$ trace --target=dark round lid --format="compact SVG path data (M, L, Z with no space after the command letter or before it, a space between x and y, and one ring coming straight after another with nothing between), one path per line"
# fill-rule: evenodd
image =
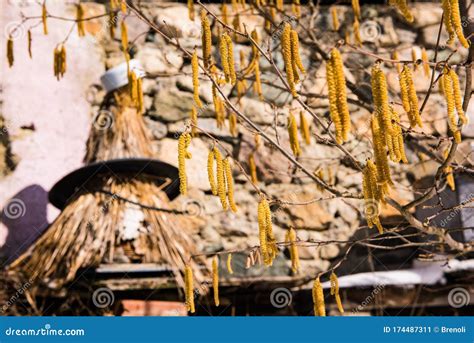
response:
M92 163L71 172L55 184L49 192L49 201L56 207L61 210L65 207L67 203L86 183L99 176L108 175L116 175L119 177L125 174L129 177L136 177L140 175L148 175L160 185L164 184L168 178L171 182L163 188L169 199L173 201L179 194L179 176L177 168L167 163L157 160L142 158L131 158L129 159L118 159Z

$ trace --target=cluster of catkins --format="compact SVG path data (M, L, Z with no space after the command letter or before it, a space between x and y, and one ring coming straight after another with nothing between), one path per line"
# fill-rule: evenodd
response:
M459 0L442 0L443 16L444 24L449 35L449 38L447 44L450 45L453 43L456 36L461 44L465 48L469 47L469 42L466 38L463 33L463 25L460 13Z
M266 198L263 195L258 205L258 223L259 231L260 249L264 264L267 266L271 266L278 252L278 248L276 242L273 232L272 221L272 216L269 204Z
M288 130L291 150L296 157L301 154L301 150L298 137L298 126L295 115L290 111L288 118ZM311 141L310 126L305 116L303 111L300 111L300 133L306 145L309 145Z
M223 209L226 210L230 207L233 212L237 212L237 207L234 198L234 191L232 171L229 157L223 158L218 148L215 146L210 152L209 150L207 167L209 183L210 183L211 191L213 195L218 195L220 199Z
M461 143L461 131L459 127L458 122L461 126L467 124L468 120L463 109L462 99L459 81L458 77L454 70L450 68L444 68L443 73L440 79L439 84L440 90L444 96L447 106L448 125L456 143ZM457 111L458 117L454 116Z
M312 293L314 312L314 316L326 316L325 303L324 298L324 294L321 282L318 276L313 283ZM345 312L344 311L340 297L338 280L336 275L333 271L330 276L330 282L331 286L330 290L330 294L334 296L338 309L341 314Z
M289 23L285 23L281 37L282 54L284 61L287 81L292 94L295 97L299 96L296 91L296 85L300 80L299 72L306 73L305 69L302 63L299 53L299 39L296 30L293 30Z

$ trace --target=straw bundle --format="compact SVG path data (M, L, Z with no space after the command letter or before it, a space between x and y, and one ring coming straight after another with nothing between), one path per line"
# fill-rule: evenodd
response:
M138 203L150 207L169 208L166 194L154 183L146 177L133 178L128 178L119 179L114 176L104 177L86 184L83 191L70 202L43 236L28 251L12 264L10 268L19 269L28 277L43 280L50 288L58 288L73 280L81 268L95 267L102 263L111 263L120 261L169 264L174 270L179 286L185 286L180 271L184 269L185 263L189 258L189 254L195 250L193 241L178 224L182 221L177 215L145 208L133 204ZM196 279L202 279L198 273L199 268L193 268L197 271ZM94 188L96 191L86 191ZM124 201L123 198L133 202Z
M129 93L128 87L123 88L108 95L104 101L98 114L94 120L87 143L87 151L84 160L85 163L90 163L120 158L152 157L153 153L151 147L150 138L150 134L146 127L141 114L136 109Z

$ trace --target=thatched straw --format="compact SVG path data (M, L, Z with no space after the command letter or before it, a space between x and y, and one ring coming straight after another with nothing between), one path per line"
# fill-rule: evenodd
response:
M150 137L150 133L145 124L142 116L133 105L127 86L107 96L103 104L92 125L87 143L87 150L84 162L89 163L121 158L134 158L145 157L152 158L153 154Z
M194 243L187 233L182 218L174 214L149 209L121 200L123 198L149 207L170 208L166 194L146 177L118 180L114 175L101 180L102 186L97 180L90 184L85 185L84 189L96 189L90 192L84 190L70 202L43 236L24 254L11 265L9 269L17 269L30 278L40 279L51 288L58 288L73 280L80 269L98 266L102 263L114 263L127 257L145 263L161 263L169 265L172 269L180 286L184 285L180 271L184 270L185 264L195 250ZM202 274L198 272L200 266L196 265L197 279L202 280ZM131 246L133 251L126 248Z
M97 266L102 263L110 263L128 258L134 262L155 263L163 263L169 265L175 275L179 286L184 287L182 272L186 263L190 262L190 256L196 253L195 244L186 230L183 216L148 208L170 208L169 201L165 193L157 183L153 182L153 177L146 175L111 175L96 178L81 187L80 191L71 199L62 212L38 241L12 264L8 269L19 271L28 277L32 277L45 283L49 288L58 288L73 280L81 269ZM142 117L132 106L126 89L116 92L108 109L114 116L113 125L105 131L95 123L92 127L87 146L86 162L92 162L116 158L139 157L152 157L151 144L147 130ZM203 274L208 274L208 268L194 260L191 263L198 281L203 280ZM132 203L138 203L145 206L139 206Z

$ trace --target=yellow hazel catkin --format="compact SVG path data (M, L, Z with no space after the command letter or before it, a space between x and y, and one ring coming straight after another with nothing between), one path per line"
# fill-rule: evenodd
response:
M125 53L128 49L128 30L125 21L122 21L121 24L121 37L122 48Z
M83 37L85 35L84 18L84 8L82 3L78 3L76 9L76 19L78 31L78 35L79 37Z
M192 106L191 112L190 115L190 121L192 126L191 130L192 134L193 137L197 135L197 126L198 114L195 106Z
M249 155L248 160L249 168L251 179L253 184L257 184L258 182L257 172L256 167L254 155L253 153Z
M425 48L423 48L421 52L423 64L424 73L426 78L428 78L430 77L431 69L429 63L429 59L428 54Z
M193 96L194 102L198 108L202 108L202 103L199 96L199 69L198 58L196 50L193 51L191 63L192 65L192 71L193 91Z
M354 14L354 16L356 19L360 19L361 15L361 11L360 7L359 0L352 0L352 6Z
M331 52L331 58L333 63L334 69L334 77L336 82L337 100L338 111L340 118L342 126L342 138L345 142L348 138L348 135L350 131L351 124L348 106L347 102L346 83L344 74L342 58L340 53L338 49L333 49Z
M301 153L301 151L298 138L298 129L296 121L296 119L291 111L289 114L288 121L288 129L290 144L292 151L295 156L299 156Z
M334 295L339 312L343 315L344 311L340 297L339 290L339 286L337 276L333 271L330 276L331 290L331 295Z
M448 165L443 170L446 176L446 182L452 191L455 191L455 182L452 170L452 166ZM444 157L445 159L448 157L449 153L449 149L450 148L446 149L444 153Z
M449 72L445 72L442 77L442 87L447 106L448 126L457 144L461 142L461 135L456 118L455 113L455 99L454 95L453 82L450 76L449 77Z
M219 298L219 282L218 263L218 257L216 256L215 255L212 261L212 275L213 293L215 306L219 306L220 303Z
M468 120L465 114L463 107L462 95L461 94L459 79L456 73L453 69L449 69L449 76L452 82L454 99L455 101L455 107L462 125L468 124Z
M183 132L180 136L178 140L178 166L180 185L180 192L183 196L187 194L187 180L186 171L185 160L191 158L191 154L187 150L190 144L191 138L188 132Z
M340 21L339 23L337 8L333 6L330 10L332 19L332 23L333 29L334 31L338 31L340 27Z
M191 21L194 21L195 19L194 1L195 0L188 0L187 2L188 12L188 16Z
M450 45L453 43L456 36L452 21L451 7L450 0L442 0L441 3L442 3L443 15L443 22L449 36L448 40L445 44Z
M281 37L282 54L283 56L288 84L291 92L294 97L297 97L297 92L296 92L294 75L292 59L291 33L291 25L288 23L286 23L283 30Z
M340 144L343 142L342 129L342 122L340 116L338 107L337 84L335 77L334 65L332 59L329 59L326 63L326 73L328 93L329 103L329 107L330 117L335 127L336 139L336 143Z
M14 46L13 39L11 35L9 35L7 42L7 58L10 69L13 66L14 62Z
M28 30L27 33L27 40L28 44L27 46L28 52L30 59L33 57L32 54L32 35L31 30Z
M451 10L450 16L452 24L452 25L457 36L459 41L464 48L468 48L469 47L469 43L463 33L463 23L461 19L459 4L459 0L450 0L450 12Z
M410 10L407 4L407 0L390 0L391 4L395 6L400 12L407 21L411 23L412 21L413 23L414 19L413 15Z
M42 6L42 19L43 31L44 35L47 35L48 33L47 16L46 0L44 0Z
M208 156L207 165L208 179L210 184L212 195L217 195L218 193L217 186L214 173L214 164L215 158L214 149L210 149Z
M191 266L187 265L185 267L185 302L187 310L191 313L195 312L194 296L193 275L193 274Z
M289 249L292 268L293 273L295 273L299 270L300 266L300 264L298 250L296 243L296 233L295 231L291 226L286 233L285 242L290 244L289 245L288 249Z
M221 153L217 147L214 147L214 154L216 162L217 180L217 185L218 195L220 199L221 203L222 206L225 211L228 207L227 200L226 188L225 175L224 165Z
M237 212L237 207L235 203L234 194L234 187L233 180L232 171L229 159L228 157L223 160L223 165L225 173L226 185L227 194L229 206L233 213Z
M209 68L211 61L211 51L212 41L210 25L206 12L203 9L201 12L201 28L202 44L203 56L204 66L206 69Z
M324 297L323 289L320 280L318 276L314 281L312 291L312 295L314 307L314 315L317 316L326 316Z
M229 67L230 81L233 86L236 82L236 75L234 61L233 45L232 40L230 36L226 34L225 37L227 45L228 55L228 65Z
M233 274L234 273L232 267L232 253L228 253L226 263L227 270L229 274Z
M306 118L303 112L304 111L300 111L300 128L301 134L306 144L308 145L312 142L311 141L310 127Z

